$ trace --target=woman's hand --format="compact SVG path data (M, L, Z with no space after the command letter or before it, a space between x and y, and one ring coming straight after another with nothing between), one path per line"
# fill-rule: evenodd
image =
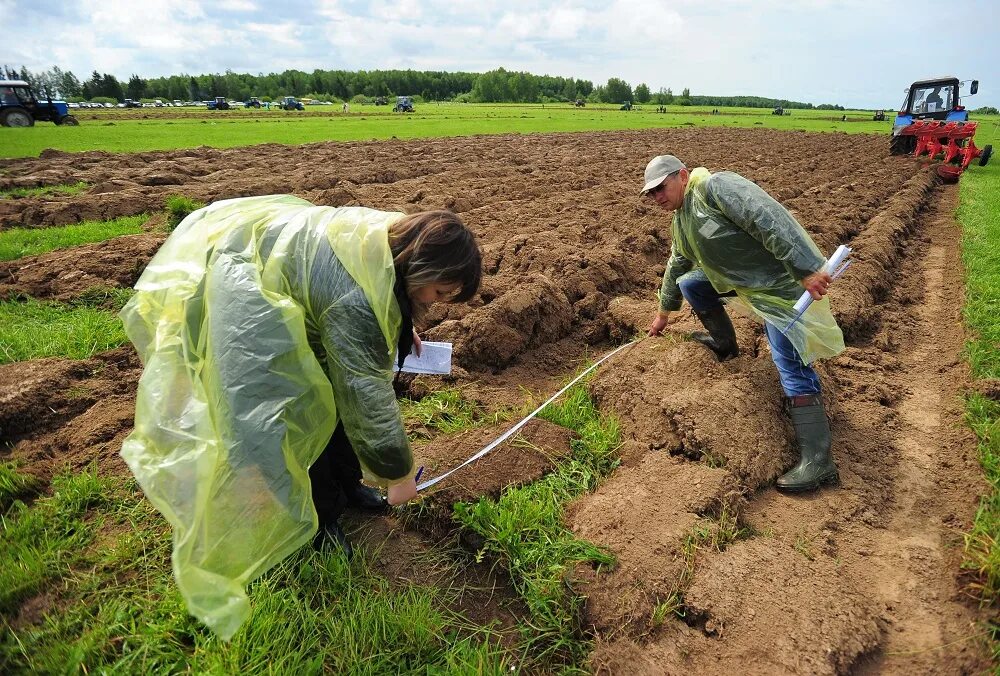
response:
M388 501L390 505L396 506L407 502L417 496L416 480L412 477L411 479L389 486L388 491Z
M412 332L413 340L413 350L415 355L419 358L422 352L422 342L415 328Z

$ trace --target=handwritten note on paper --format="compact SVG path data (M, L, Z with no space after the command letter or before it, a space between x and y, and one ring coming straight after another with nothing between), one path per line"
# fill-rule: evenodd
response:
M401 369L396 369L406 373L443 375L451 373L452 349L452 343L424 341L422 345L422 353L419 358L412 352L407 356Z

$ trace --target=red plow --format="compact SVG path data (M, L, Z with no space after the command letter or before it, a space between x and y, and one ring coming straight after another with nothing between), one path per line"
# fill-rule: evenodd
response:
M988 145L981 149L976 146L973 139L979 123L968 121L917 120L898 131L898 135L914 137L913 157L920 157L925 155L932 160L942 154L942 163L935 169L941 178L949 182L955 182L972 161L978 158L980 166L985 166L992 155L992 146Z

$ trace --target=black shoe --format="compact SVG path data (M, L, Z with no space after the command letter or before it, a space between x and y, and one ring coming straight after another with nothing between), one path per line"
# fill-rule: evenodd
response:
M695 311L696 315L709 333L697 332L692 332L691 336L692 340L701 343L713 351L719 361L726 361L739 355L734 328L724 307L722 305L707 311Z
M320 527L313 540L313 546L316 551L323 551L331 548L340 547L349 561L353 557L353 547L350 541L340 526L338 521Z
M385 497L376 489L358 482L345 489L345 493L348 506L366 511L377 512L383 512L387 511L389 506Z

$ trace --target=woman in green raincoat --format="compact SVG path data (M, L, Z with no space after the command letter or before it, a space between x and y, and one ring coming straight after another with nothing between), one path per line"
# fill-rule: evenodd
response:
M388 502L397 505L416 496L413 461L392 384L393 368L418 340L411 324L433 302L463 302L478 292L482 259L474 236L454 213L439 211L408 215L356 207L318 207L290 195L223 200L191 214L178 226L146 268L121 316L145 366L137 392L135 427L120 452L146 494L174 528L173 569L189 611L227 640L249 614L245 585L313 538L337 542L350 549L337 520L347 505L382 509L381 494L360 484L360 477L388 489Z

